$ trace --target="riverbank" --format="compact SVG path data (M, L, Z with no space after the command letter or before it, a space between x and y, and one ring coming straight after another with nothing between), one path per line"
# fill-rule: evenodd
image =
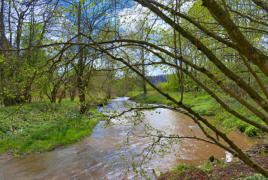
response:
M81 179L133 179L132 169L134 164L134 168L139 167L141 158L144 158L143 150L152 146L152 138L142 138L139 136L145 133L143 123L139 128L135 123L125 124L129 119L128 117L122 117L122 119L115 119L113 122L114 126L103 127L104 122L100 122L93 131L91 135L78 142L67 147L61 148L45 153L31 153L19 158L14 158L10 161L4 156L0 156L0 179L12 180L17 179L70 179L74 178ZM155 151L161 154L155 153L152 158L148 158L142 173L146 172L151 179L155 179L152 170L159 168L159 170L165 171L172 168L175 163L179 163L200 164L204 162L212 155L219 159L224 160L226 156L225 151L211 144L207 144L200 141L190 141L186 140L178 144L174 142L173 147L164 145L172 151L163 156L162 151ZM202 138L203 135L201 131L188 116L183 114L166 109L160 109L148 112L144 112L144 122L146 122L151 126L167 133L176 134L180 133L185 136L190 136L194 135ZM128 98L117 98L109 103L106 110L111 110L112 112L129 108L129 103ZM240 133L238 133L234 141L244 147L249 147L253 140ZM73 107L79 108L75 104ZM129 132L131 132L131 136L128 136ZM128 144L124 143L128 140ZM133 169L136 173L137 169ZM140 179L146 179L141 177Z
M189 179L202 180L206 179L207 180L227 180L231 179L248 180L267 180L268 178L266 178L261 175L256 173L253 169L249 167L241 161L239 161L228 163L223 163L215 160L212 162L208 161L208 163L198 167L196 166L180 164L174 169L167 172L158 177L158 180L172 180L177 179L184 180ZM255 145L247 150L246 153L255 161L263 167L268 169L268 143L264 144L259 144Z
M93 129L99 121L101 115L98 111L96 106L91 106L87 114L83 115L79 114L79 105L78 101L63 100L61 104L53 104L47 101L40 102L36 102L19 106L0 107L0 154L6 153L11 154L15 157L27 153L49 151L55 149L56 147L63 146L73 143L91 134Z
M233 131L237 129L241 132L245 133L248 137L256 137L264 135L259 129L240 120L224 110L212 97L202 92L195 93L193 92L185 92L183 99L184 104L190 107L201 115L204 116L213 116L213 120L215 125L222 127L229 132ZM158 92L151 90L145 96L142 91L133 91L128 94L131 98L133 100L139 103L147 103L160 104L173 105L173 103L165 98L165 97L159 94ZM249 112L241 105L237 103L232 101L232 99L227 96L221 95L224 100L229 103L232 108L241 114L245 116L262 124L265 124L259 119L253 115ZM168 94L180 102L180 93L178 92L169 91Z

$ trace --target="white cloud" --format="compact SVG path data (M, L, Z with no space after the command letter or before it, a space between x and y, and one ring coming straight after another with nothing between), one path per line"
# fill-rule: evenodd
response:
M165 32L169 31L172 35L173 31L170 26L158 17L148 9L136 3L135 5L129 8L125 8L118 13L119 18L120 33L122 32L121 36L122 35L126 35L131 33L137 35L142 35L140 30L141 24L143 24L145 19L146 21L146 26L152 28L152 31L153 29L155 35L158 36L162 34L162 30L167 31ZM149 66L151 67L147 67L147 71L148 75L156 75L170 73L172 72L170 70L166 70L166 67L161 68L159 67L153 67ZM193 3L192 2L188 2L183 4L181 8L181 12L185 12L189 10ZM163 1L158 1L172 8L172 4L167 0ZM157 58L153 56L148 54L147 59L150 59ZM134 52L137 53L136 57L140 57L142 55L138 54L140 53ZM171 50L167 47L162 47L168 50Z
M161 20L156 15L146 8L142 6L139 4L135 4L133 7L129 8L125 8L119 12L119 16L120 26L126 34L127 33L133 33L138 32L141 26L144 22L146 19L146 25L147 27L151 27L154 26L154 30L157 30L163 28L168 28L168 25L166 24Z

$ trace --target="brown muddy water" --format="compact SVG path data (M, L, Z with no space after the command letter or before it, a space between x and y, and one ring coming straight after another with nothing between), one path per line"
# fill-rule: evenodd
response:
M171 152L164 154L148 153L151 148L153 143L152 138L146 137L144 132L149 125L163 131L167 134L177 134L181 136L189 136L204 137L201 131L190 118L180 113L165 109L156 109L156 110L144 112L144 121L148 125L142 124L135 125L131 122L136 119L127 117L135 113L129 113L118 119L112 120L112 125L104 128L104 122L100 122L94 130L91 136L86 138L79 142L69 146L60 148L50 152L26 155L19 158L8 160L3 157L0 161L0 180L96 180L145 179L146 177L150 179L155 179L152 169L157 169L161 171L165 171L173 167L177 163L201 164L207 161L212 154L217 158L229 162L233 160L231 154L211 144L189 139L180 141L176 144L174 144L165 149ZM245 149L256 143L256 140L247 137L240 133L234 132L229 134L229 137L243 149ZM123 111L127 106L135 104L126 98L116 98L109 103L106 110L110 110ZM133 171L133 166L138 170L144 169L146 176L139 175ZM155 150L161 150L157 145ZM149 155L144 159L144 155Z

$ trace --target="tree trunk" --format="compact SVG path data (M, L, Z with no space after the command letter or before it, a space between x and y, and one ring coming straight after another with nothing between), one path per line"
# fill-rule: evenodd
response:
M70 100L73 101L74 101L76 93L76 87L77 86L73 87L72 88L70 91Z
M145 69L145 64L144 66L145 60L144 54L144 50L142 47L141 51L141 55L142 65L142 73L145 77L146 76ZM145 96L147 93L146 82L142 77L142 81L143 93Z
M81 45L79 45L79 54L78 67L77 82L77 86L79 93L80 110L80 114L84 114L87 110L86 100L85 95L85 87L83 79L84 64L83 63L83 54ZM81 40L81 1L79 1L78 6L78 41L80 44Z
M51 100L50 98L51 103L56 103L57 95L57 89L58 88L54 87L51 93Z
M66 88L64 88L61 93L58 101L59 105L62 101L62 100L66 95Z

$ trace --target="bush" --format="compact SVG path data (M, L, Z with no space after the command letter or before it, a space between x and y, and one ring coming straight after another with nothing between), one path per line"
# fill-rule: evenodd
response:
M167 82L160 82L162 83L158 83L157 86L158 88L165 91L169 90L169 86Z

